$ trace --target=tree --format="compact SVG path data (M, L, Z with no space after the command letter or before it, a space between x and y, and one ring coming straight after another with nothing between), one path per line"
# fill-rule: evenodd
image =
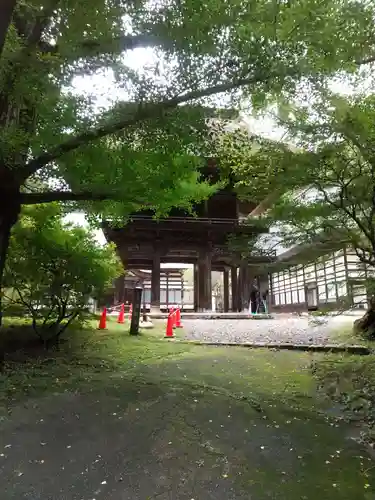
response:
M101 215L122 216L145 207L163 211L173 205L188 205L193 200L207 197L207 186L201 184L195 172L207 150L207 106L212 96L223 94L238 103L251 96L254 102L264 102L268 96L294 92L298 82L330 76L339 70L352 71L359 65L374 60L374 6L372 2L345 0L282 2L275 0L254 0L245 6L240 0L172 1L159 2L104 0L32 0L14 2L7 0L1 13L0 43L6 31L6 39L0 61L0 288L11 228L17 220L21 206L54 201L86 201L100 201L94 208ZM71 85L77 75L93 75L104 70L114 75L114 97L110 108L98 114L94 94L85 97L72 90ZM125 55L141 47L152 47L156 55L152 64L137 71L128 64ZM49 189L30 191L29 182L39 177Z
M53 343L57 343L61 335L74 319L79 318L88 307L89 300L101 295L104 291L122 271L120 263L112 246L101 247L95 241L92 234L86 230L63 222L61 209L57 204L29 207L23 210L21 218L14 228L10 243L11 251L6 267L5 283L9 291L6 295L9 304L22 307L25 315L31 316L33 329L47 347Z
M252 182L246 188L278 193L278 197L261 220L269 226L273 224L277 241L287 247L308 244L312 247L329 248L348 246L357 254L362 270L366 265L368 279L366 284L371 298L369 311L357 325L359 329L366 330L375 338L375 289L374 285L375 271L375 94L346 98L324 92L314 105L295 108L284 125L297 144L292 148L286 143L268 143L261 146L248 157L247 166L241 165L242 181L245 173L253 175ZM270 174L272 169L277 176Z

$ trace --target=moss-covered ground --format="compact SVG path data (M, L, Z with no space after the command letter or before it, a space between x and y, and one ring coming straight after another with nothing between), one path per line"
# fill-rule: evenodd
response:
M350 428L318 394L312 367L331 359L323 355L271 350L198 346L164 340L163 325L138 337L129 337L126 326L110 321L107 331L97 331L94 327L78 332L60 346L60 350L36 354L14 352L7 358L5 374L1 375L0 470L2 499L96 499L115 500L132 499L199 500L330 499L371 500L375 498L374 463L362 448L349 438Z

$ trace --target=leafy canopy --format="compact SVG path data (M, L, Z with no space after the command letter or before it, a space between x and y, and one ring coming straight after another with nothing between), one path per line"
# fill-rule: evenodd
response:
M272 205L262 217L263 221L274 227L276 235L284 246L311 243L334 247L347 244L355 250L361 262L374 266L375 262L375 94L345 98L333 94L323 93L313 106L296 108L284 125L298 146L292 148L286 143L268 143L254 151L247 164L247 175L252 175L251 182L247 181L247 188L277 193ZM243 184L245 180L243 165L239 170ZM267 175L273 168L277 176Z
M102 216L119 216L144 207L165 211L172 205L188 206L190 201L207 197L211 191L195 173L205 157L218 155L209 140L209 117L218 115L214 108L230 106L234 109L250 99L254 105L261 106L270 98L285 98L294 93L299 82L323 79L340 71L352 71L375 55L374 19L375 7L372 1L332 0L301 0L297 2L281 2L277 0L205 0L132 1L102 0L18 0L15 8L0 61L0 186L23 186L22 203L28 204L57 200L89 201L88 209L94 209ZM93 87L94 75L101 75L106 95L102 101ZM39 189L28 187L30 176L38 176L49 187L41 193ZM85 91L78 91L73 84L83 75ZM130 62L139 56L146 61L138 66Z

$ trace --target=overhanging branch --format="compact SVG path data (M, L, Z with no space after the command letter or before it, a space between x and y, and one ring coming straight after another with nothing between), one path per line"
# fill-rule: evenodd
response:
M62 191L47 191L49 192L33 193L21 193L21 205L31 205L55 202L64 202L95 201L105 201L107 200L120 201L124 199L124 192L101 192L103 193L87 191L78 192ZM144 200L137 198L131 200L131 202L145 205L148 204Z
M375 55L372 56L361 60L357 60L356 63L358 66L370 64L375 62Z
M108 53L118 53L139 48L162 46L165 48L173 44L154 35L146 34L140 34L136 35L123 35L115 38L98 40L82 40L71 55L72 60L82 57L91 57ZM44 41L40 41L39 48L43 53L48 53L54 55L58 55L61 51L59 45L52 45Z
M193 100L207 97L264 81L270 80L276 76L275 74L260 72L250 77L237 80L217 85L200 90L194 90L173 98L157 103L140 103L137 110L132 117L117 121L108 123L93 130L89 130L81 133L71 138L27 163L23 170L24 180L36 172L42 167L68 153L75 150L84 145L96 140L120 131L129 126L153 117L161 115L169 110L176 108L178 105ZM298 75L298 70L294 69L285 72L285 76Z
M155 47L159 46L167 49L173 47L173 41L156 35L143 33L132 35L121 35L114 38L91 39L83 40L77 44L74 51L71 55L72 60L81 57L90 57L110 53L119 53L138 48ZM52 45L45 41L39 39L39 51L53 55L57 55L61 52L59 44ZM358 66L366 65L375 62L375 54L366 58L354 60L354 63ZM15 0L6 0L11 3Z
M5 41L12 18L17 2L16 0L2 0L1 4L0 27L0 58L4 47Z
M47 6L38 13L35 23L29 36L28 36L25 48L26 51L32 47L38 44L44 31L48 25L53 12L58 5L60 0L50 0Z

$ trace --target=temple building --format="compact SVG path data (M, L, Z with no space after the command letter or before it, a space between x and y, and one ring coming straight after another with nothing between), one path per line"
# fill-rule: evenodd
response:
M336 238L316 235L314 242L294 246L288 249L280 247L277 237L278 230L275 224L275 233L272 227L267 235L260 236L258 243L264 243L268 247L277 248L277 258L263 269L259 269L258 280L260 288L269 290L268 303L269 310L275 312L291 312L325 310L367 309L369 302L369 295L366 280L375 277L374 268L361 263L355 251L348 245ZM314 188L304 189L302 193L304 201L308 200L313 201L317 196ZM294 194L297 202L301 199L301 192L297 190Z
M194 295L193 286L185 281L184 274L186 267L170 268L164 268L161 264L160 283L160 311L167 311L171 307L179 306L185 311L192 311L194 308ZM142 295L142 307L148 312L151 308L151 290L152 274L151 270L137 270L133 269L117 279L111 293L108 297L108 306L123 303L129 306L132 301L134 286L141 286L143 290Z
M365 280L374 276L374 270L360 262L358 257L351 248L327 249L322 249L319 256L314 259L306 259L306 254L311 253L311 247L305 247L295 247L278 256L277 261L283 267L277 271L270 269L269 273L260 278L261 282L265 283L269 291L269 306L271 311L278 312L307 311L323 309L337 310L343 308L367 309L368 299ZM301 260L305 263L297 263Z
M173 306L179 305L185 311L217 311L285 312L304 311L320 309L366 308L368 299L364 281L374 272L360 263L355 253L348 248L310 246L296 246L276 256L276 252L249 256L245 258L228 244L231 236L241 235L250 241L258 238L262 232L252 219L267 208L265 204L243 203L237 197L233 187L229 185L195 208L195 216L173 209L167 218L155 219L150 212L135 213L124 227L113 227L108 223L102 227L107 240L115 243L125 271L124 275L116 281L110 301L114 303L131 303L134 288L137 284L143 288L143 307L154 312L164 311ZM214 164L209 164L203 173L208 178L217 181L218 171ZM214 274L219 277L213 287L212 278ZM186 273L186 268L190 269L189 280Z
M258 207L255 203L241 202L230 185L217 192L206 201L195 207L194 216L174 209L167 218L155 219L151 212L135 213L124 227L112 227L108 222L102 226L107 240L115 243L120 257L127 272L116 286L118 290L125 290L129 275L134 271L144 289L144 301L154 313L178 301L186 310L203 311L211 311L213 306L212 279L212 271L222 272L223 290L222 311L240 311L248 308L255 276L252 269L269 262L269 258L259 255L244 259L240 253L231 249L228 240L231 235L242 235L250 240L257 237L262 231L258 225L253 224L244 218ZM183 263L193 266L193 283L192 290L185 290L176 268L173 275L166 272L161 265ZM203 170L203 175L214 182L218 181L219 172L215 165L211 163ZM178 288L174 288L176 281L181 283ZM119 301L126 301L124 294Z

